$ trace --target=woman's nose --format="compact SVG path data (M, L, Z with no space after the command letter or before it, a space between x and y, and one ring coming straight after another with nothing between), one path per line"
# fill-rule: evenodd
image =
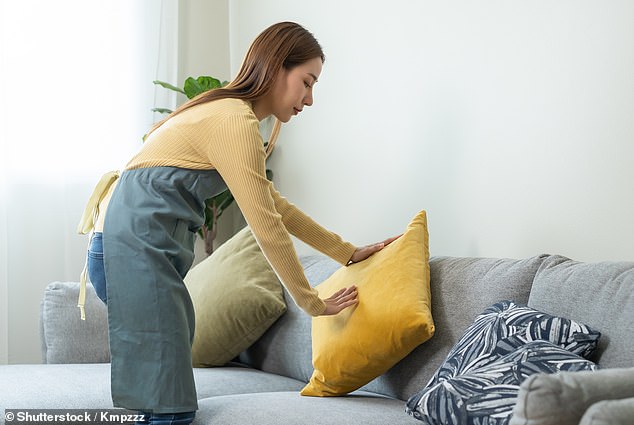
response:
M311 90L306 96L303 101L304 105L308 106L312 106L313 102L313 98L312 91Z

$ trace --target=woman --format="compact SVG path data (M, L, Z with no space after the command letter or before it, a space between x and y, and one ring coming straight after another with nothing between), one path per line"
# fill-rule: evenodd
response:
M100 273L92 255L89 268L92 281L105 302L105 288L99 288L106 283L111 357L112 398L115 406L144 412L147 423L190 423L198 406L191 363L191 346L194 334L194 310L183 280L192 263L195 233L203 223L204 201L228 187L231 191L264 254L297 304L311 316L336 314L357 302L356 287L346 288L323 300L307 281L294 249L289 232L343 264L364 260L392 240L358 248L323 228L279 195L265 175L265 153L258 122L271 115L284 123L313 103L312 90L321 73L324 56L321 48L313 36L297 23L283 22L267 28L253 42L237 76L227 87L206 92L184 104L152 129L142 149L128 164L101 204L101 211L107 211L103 225L97 221L90 254L99 253L102 234L105 273Z

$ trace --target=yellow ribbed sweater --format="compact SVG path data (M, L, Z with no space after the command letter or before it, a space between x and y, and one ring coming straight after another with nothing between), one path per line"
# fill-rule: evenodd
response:
M233 195L253 233L263 253L298 306L313 316L323 313L326 305L307 281L288 232L342 264L346 265L355 250L355 246L342 240L338 235L325 229L280 195L266 177L265 170L266 156L257 118L249 102L237 99L222 99L193 107L170 119L150 135L141 150L127 165L127 169L161 166L170 166L188 169L217 169ZM101 211L105 211L105 206L101 206Z

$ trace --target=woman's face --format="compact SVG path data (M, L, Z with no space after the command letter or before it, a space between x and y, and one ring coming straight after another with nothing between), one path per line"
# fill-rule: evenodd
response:
M311 106L313 103L313 87L320 75L322 68L322 63L321 58L317 57L308 61L289 70L282 69L278 75L271 92L271 112L276 118L282 122L288 122L292 116L299 114L305 106Z

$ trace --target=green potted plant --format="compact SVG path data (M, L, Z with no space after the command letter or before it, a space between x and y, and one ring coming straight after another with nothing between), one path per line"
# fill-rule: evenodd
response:
M221 193L205 201L205 221L199 233L205 244L205 250L208 255L213 254L213 242L217 235L217 227L218 221L222 214L233 202L234 197L228 189ZM212 89L223 87L229 83L226 81L222 82L214 77L206 76L200 76L195 79L191 76L184 81L183 89L165 82L156 80L153 83L169 90L184 94L188 99L192 99L202 93ZM273 124L269 140L264 143L267 148L267 156L270 154L279 131L280 123L276 120ZM165 108L153 108L152 111L164 114L170 114L172 110ZM272 171L266 169L267 178L272 179Z

